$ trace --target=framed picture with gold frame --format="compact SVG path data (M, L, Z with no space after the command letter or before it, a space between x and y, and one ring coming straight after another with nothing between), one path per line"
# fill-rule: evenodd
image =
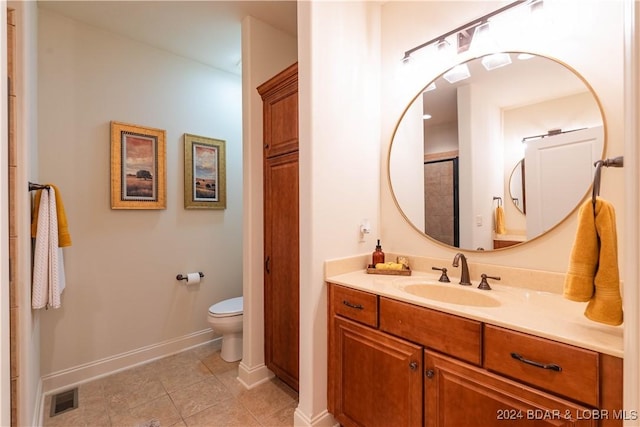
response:
M166 209L166 131L152 128L112 121L111 126L111 209Z
M226 186L225 141L191 134L184 134L184 157L185 161L184 170L184 209L226 209Z

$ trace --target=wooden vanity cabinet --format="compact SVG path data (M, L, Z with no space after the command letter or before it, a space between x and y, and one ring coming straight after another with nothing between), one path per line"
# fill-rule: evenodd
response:
M425 347L444 353L476 365L482 365L482 323L477 321L464 318L380 296L380 310L379 321L381 330L389 333L420 344Z
M422 347L381 332L377 330L378 300L377 295L332 285L328 287L330 303L329 307L328 402L329 410L342 426L412 426L417 427L422 425L423 351Z
M505 240L494 239L493 242L493 249L499 249L508 247L523 243L523 241Z
M332 365L333 369L334 405L330 409L342 426L411 426L418 427L422 425L422 351L421 347L346 319L336 318L334 326Z
M328 283L328 409L343 426L411 426L420 424L426 427L557 426L622 427L622 359L495 326L346 287ZM561 371L541 368L514 358L510 353L517 353L528 361L560 365Z
M597 421L590 416L592 408L579 405L486 371L463 362L429 351L425 351L425 427L438 427L463 426L470 427L507 426L569 426L596 427Z

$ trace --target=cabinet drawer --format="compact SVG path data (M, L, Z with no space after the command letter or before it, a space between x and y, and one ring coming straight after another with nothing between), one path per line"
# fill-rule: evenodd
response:
M337 285L331 285L330 290L330 302L335 314L351 319L355 320L364 324L377 328L378 324L378 299L377 295Z
M484 365L487 369L538 387L596 407L599 406L599 360L598 353L549 340L485 324L484 343Z
M460 359L479 365L481 364L481 351L482 323L407 303L380 297L380 329L384 331L404 338Z

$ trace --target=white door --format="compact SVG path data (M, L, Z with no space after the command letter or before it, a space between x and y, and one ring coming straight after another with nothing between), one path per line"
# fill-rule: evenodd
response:
M552 228L560 222L578 205L588 192L592 183L595 170L594 163L602 157L604 134L603 126L551 136L528 142L525 151L525 173L527 238L533 238Z

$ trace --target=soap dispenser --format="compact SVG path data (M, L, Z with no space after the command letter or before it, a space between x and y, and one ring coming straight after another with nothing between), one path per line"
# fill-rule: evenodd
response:
M377 242L377 246L376 244L375 250L372 255L372 264L374 267L379 263L384 263L385 261L385 255L381 247L380 241L378 238Z

